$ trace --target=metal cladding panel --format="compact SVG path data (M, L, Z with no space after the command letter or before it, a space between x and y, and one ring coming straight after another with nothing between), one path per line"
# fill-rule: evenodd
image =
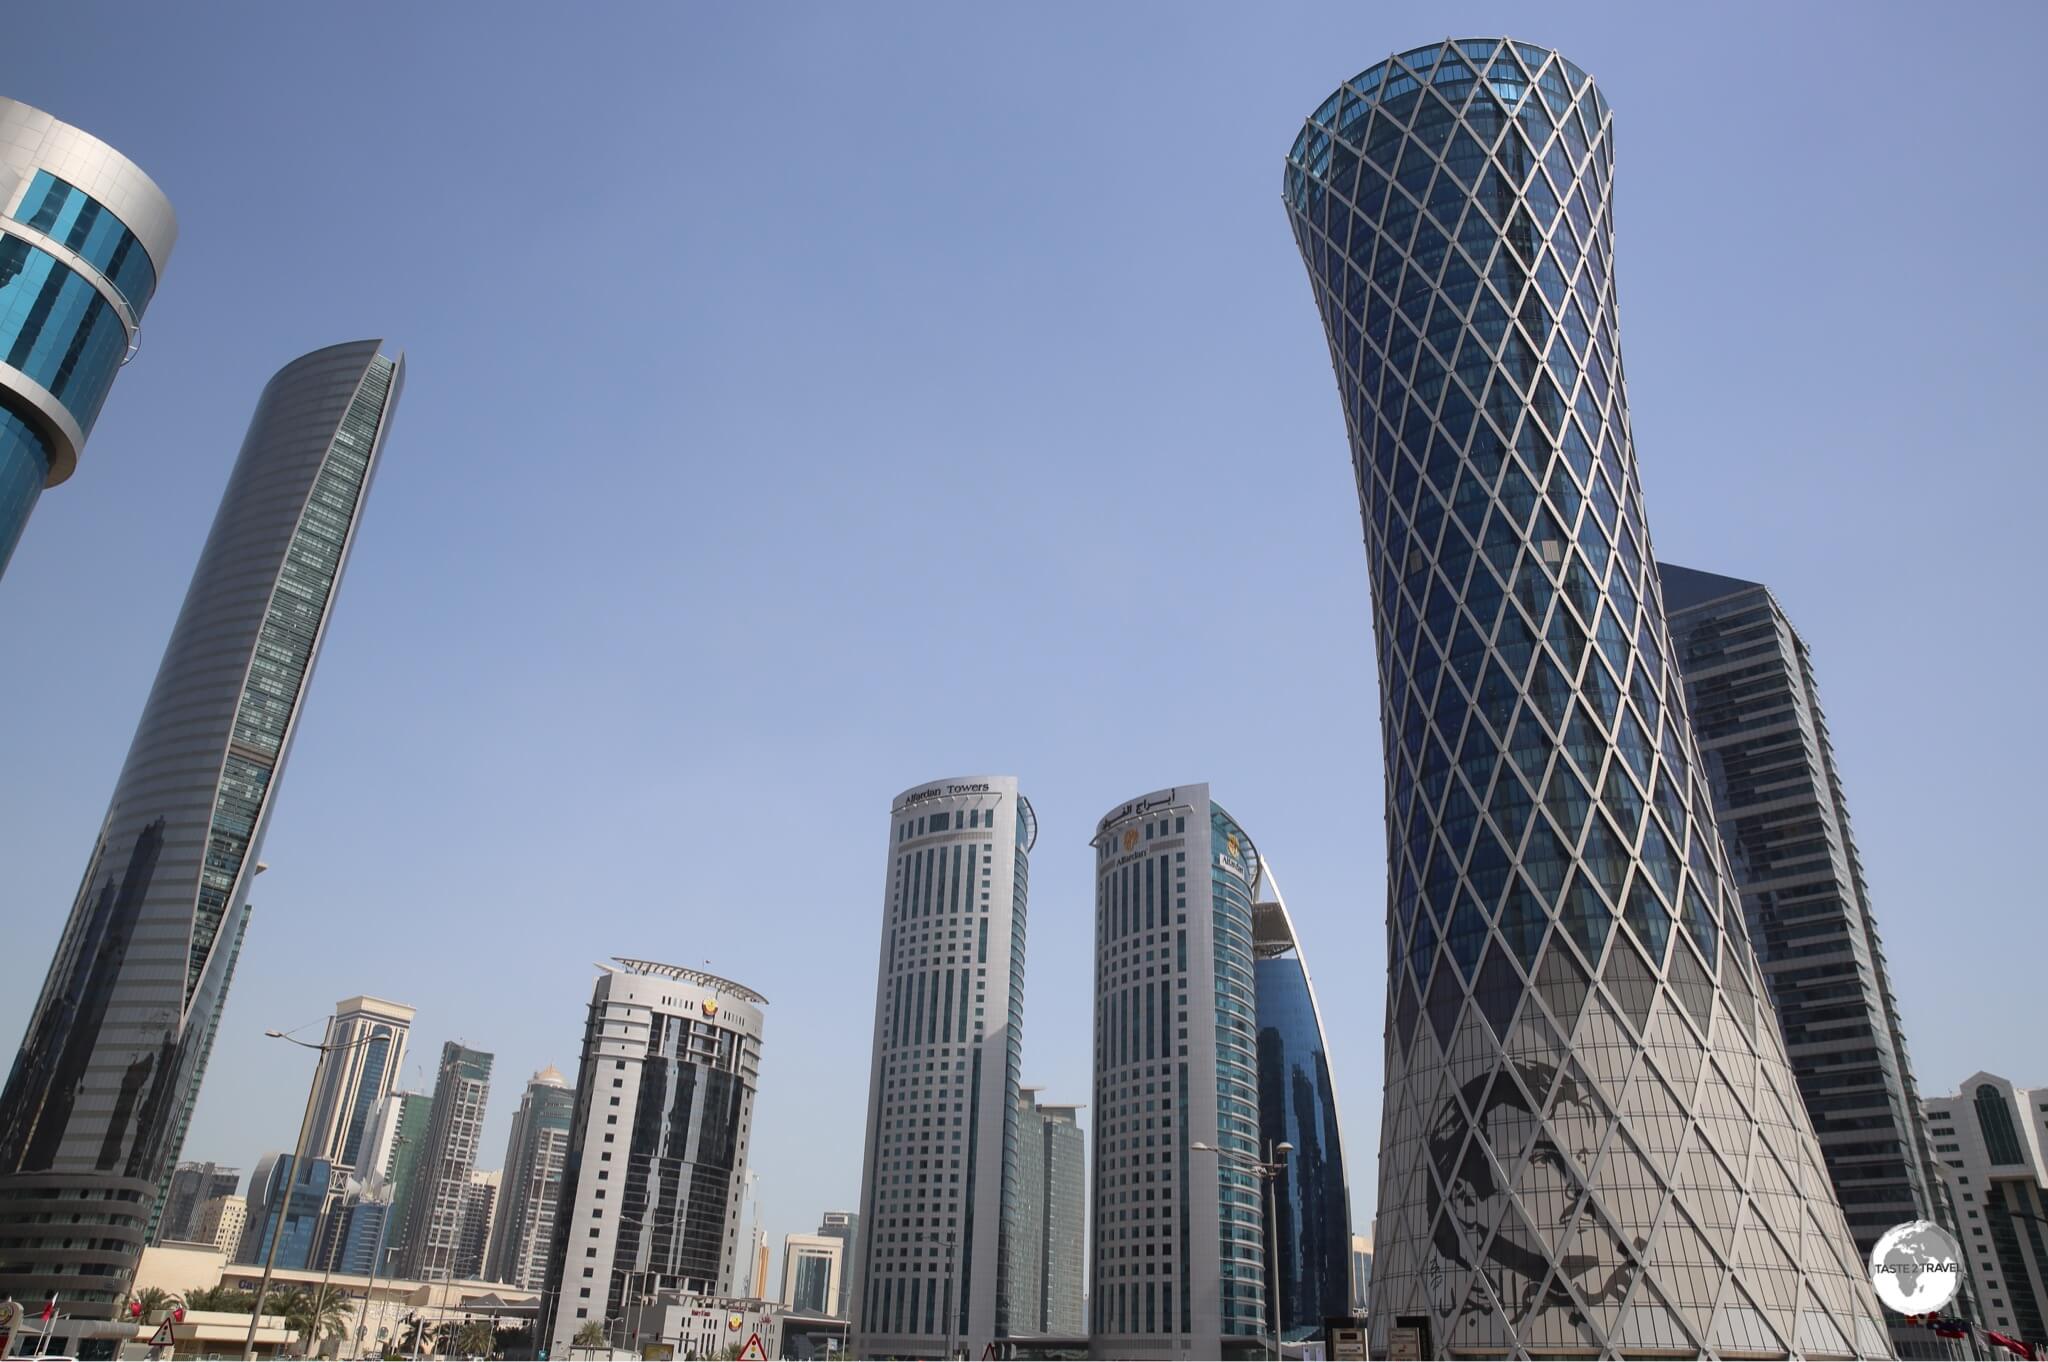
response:
M380 361L375 340L316 351L283 368L262 394L161 663L76 899L0 1105L0 1232L8 1219L7 1174L121 1195L142 1187L145 1215L183 1136L246 920L248 890L296 721L402 379L402 361ZM273 648L258 656L274 601L295 631L291 669L279 674ZM232 822L240 851L231 870L206 874L210 842ZM260 769L263 776L245 791L230 785L234 772ZM343 486L318 480L345 459L352 470ZM323 567L311 578L304 572L317 532ZM359 394L381 398L343 426ZM260 739L250 736L252 714L267 725Z
M159 277L164 271L179 233L176 217L168 198L145 172L105 142L38 109L14 100L0 97L0 212L10 210L37 169L44 169L79 188L117 215L144 247Z
M1890 1348L1770 1015L1727 871L1661 609L1626 411L1612 273L1612 114L1584 72L1548 49L1491 38L1434 43L1368 68L1313 113L1287 157L1283 196L1329 342L1352 453L1371 568L1387 783L1390 981L1371 1346L1384 1354L1394 1326L1423 1328L1434 1354L1886 1356Z

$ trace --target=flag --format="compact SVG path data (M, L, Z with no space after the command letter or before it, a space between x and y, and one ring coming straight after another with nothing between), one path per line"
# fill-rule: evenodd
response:
M180 1323L184 1321L186 1313L185 1308L181 1305L173 1307L171 1314L172 1321Z
M130 1306L131 1318L139 1320L142 1316L143 1310L141 1302L139 1298L131 1298Z
M2030 1359L2032 1350L2021 1341L1993 1330L1985 1329L1984 1334L1989 1341L2022 1359Z
M47 1323L51 1321L56 1311L57 1296L54 1292L46 1301L39 1317L42 1322Z
M1934 1327L1938 1337L1954 1339L1966 1338L1970 1331L1968 1324L1960 1319L1941 1317L1936 1320Z

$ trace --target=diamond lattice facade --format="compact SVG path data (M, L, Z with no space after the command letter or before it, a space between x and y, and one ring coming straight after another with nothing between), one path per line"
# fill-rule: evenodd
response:
M1370 557L1387 780L1390 974L1371 1330L1381 1353L1397 1328L1419 1331L1424 1355L1888 1355L1888 1337L1827 1178L1741 925L1664 625L1626 414L1611 267L1612 114L1580 69L1544 48L1489 39L1436 43L1370 67L1317 108L1287 157L1285 202L1325 326L1343 404Z

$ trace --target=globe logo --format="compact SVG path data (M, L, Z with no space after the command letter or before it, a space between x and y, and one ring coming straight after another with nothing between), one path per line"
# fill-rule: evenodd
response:
M1933 1221L1917 1220L1894 1226L1881 1237L1871 1252L1869 1270L1876 1293L1886 1306L1902 1314L1913 1315L1937 1312L1949 1304L1959 1292L1962 1276L1961 1248L1955 1239Z

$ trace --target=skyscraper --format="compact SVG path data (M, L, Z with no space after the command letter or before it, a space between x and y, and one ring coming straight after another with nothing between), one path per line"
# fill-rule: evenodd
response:
M1250 837L1203 784L1161 790L1122 804L1100 820L1093 844L1097 851L1092 1259L1089 1333L1098 1354L1122 1358L1256 1356L1264 1326L1269 1267L1262 1235L1264 1195L1255 1167L1261 1160L1254 924L1260 861Z
M405 1005L361 996L340 1001L328 1024L325 1045L314 1075L312 1136L308 1148L314 1156L327 1159L338 1172L357 1172L359 1154L373 1109L393 1090L404 1056L415 1009Z
M1338 1108L1320 1009L1295 930L1275 881L1270 862L1261 857L1253 914L1261 1152L1271 1153L1283 1142L1292 1146L1275 1190L1274 1221L1263 1236L1269 1254L1277 1238L1282 1332L1291 1338L1319 1335L1324 1319L1344 1315L1350 1307L1349 1265L1350 1235L1349 1193ZM1268 1305L1267 1329L1275 1328Z
M842 1246L842 1267L837 1294L831 1312L836 1318L849 1319L850 1285L859 1228L859 1213L843 1211L826 1211L821 1218L818 1235L838 1239Z
M551 1066L534 1075L515 1114L507 1147L497 1213L484 1274L488 1280L508 1283L530 1291L543 1288L568 1149L575 1095L559 1071Z
M246 1198L240 1195L221 1195L209 1199L200 1206L193 1231L188 1241L205 1244L226 1255L232 1256L238 1248L247 1223L248 1205Z
M568 1153L546 1279L556 1290L544 1296L539 1335L556 1354L567 1358L573 1338L587 1323L621 1319L628 1301L666 1291L731 1295L739 1262L739 1223L762 1041L764 998L736 982L692 970L621 957L595 981L581 1055Z
M234 1195L241 1182L240 1170L211 1163L180 1162L174 1169L168 1182L163 1213L159 1217L154 1242L195 1242L194 1235L198 1233L200 1210L205 1203L215 1198Z
M1807 646L1769 590L1760 584L1661 563L1657 567L1672 641L1748 935L1785 1039L1786 1050L1838 1199L1864 1262L1885 1230L1905 1221L1926 1218L1957 1234L1949 1197L1936 1175L1933 1155ZM1900 1323L1892 1334L1902 1356L1936 1355L1941 1343L1925 1330Z
M261 1265L269 1256L271 1238L278 1238L275 1267L291 1270L317 1267L315 1251L333 1169L324 1159L308 1159L300 1172L290 1152L265 1154L252 1173L248 1193L245 1225L235 1262Z
M1020 1092L1017 1213L1013 1255L1012 1335L1051 1334L1074 1337L1086 1332L1086 1315L1083 1306L1086 1149L1076 1106L1040 1104L1036 1089L1026 1088Z
M136 350L141 320L176 241L177 224L169 202L144 172L99 139L18 101L0 98L0 279L0 575L4 573L41 491L70 477L120 366Z
M474 1281L483 1277L485 1264L500 1205L499 1198L502 1170L472 1170L462 1193L456 1248L451 1276Z
M1742 928L1664 624L1626 413L1612 275L1612 115L1580 68L1531 44L1482 38L1429 44L1368 68L1316 108L1286 158L1283 197L1330 344L1365 527L1378 649L1388 836L1390 982L1371 1346L1502 1353L1542 1349L1560 1356L1649 1349L1782 1356L1883 1355L1882 1318L1826 1175Z
M391 1203L383 1231L384 1241L379 1270L389 1270L397 1262L394 1251L402 1248L412 1188L416 1185L415 1171L419 1166L419 1155L431 1117L432 1099L427 1093L393 1092L386 1095L373 1110L359 1155L359 1171L369 1192Z
M493 1056L453 1042L445 1042L431 1109L406 1194L406 1218L401 1243L399 1275L425 1281L447 1281L460 1275L465 1205L472 1198L471 1178L487 1104Z
M1928 1100L1926 1110L1944 1179L1953 1185L1963 1212L1961 1242L1980 1302L1982 1324L2037 1344L2048 1339L2048 1088L2024 1089L1999 1076L1980 1071L1967 1078L1956 1093Z
M1011 1332L1021 1044L1029 853L1036 836L1036 817L1013 776L978 776L931 782L906 791L893 800L882 917L859 1237L853 1287L852 1346L854 1354L931 1358L965 1345L975 1355Z
M248 918L249 889L310 676L402 382L402 363L366 340L317 351L288 364L265 387L201 556L0 1104L0 1293L33 1300L57 1291L76 1317L111 1316L124 1296L170 1167L178 1158ZM73 1213L105 1216L88 1246L66 1247L48 1217L58 1199Z

